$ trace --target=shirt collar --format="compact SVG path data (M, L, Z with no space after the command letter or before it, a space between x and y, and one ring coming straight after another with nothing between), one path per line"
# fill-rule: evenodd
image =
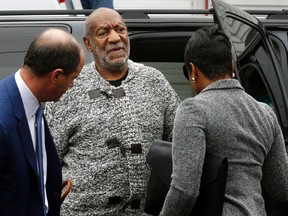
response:
M15 80L19 90L24 107L25 111L25 113L28 119L32 117L36 112L39 106L39 102L35 96L33 94L22 78L20 72L22 70L18 70L15 74Z

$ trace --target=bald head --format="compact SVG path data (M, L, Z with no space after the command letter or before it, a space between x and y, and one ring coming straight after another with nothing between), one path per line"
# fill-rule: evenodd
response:
M113 9L107 8L102 7L95 10L89 15L85 23L85 28L86 36L89 37L94 34L93 33L95 28L100 26L107 22L115 21L122 22L125 26L125 23L123 19L119 13Z
M69 33L65 31L58 29L48 29L38 35L35 39L36 43L40 45L40 43L52 45L55 44L67 44L74 43L77 47L78 43L74 37Z
M80 61L80 55L85 52L80 44L71 34L59 29L48 29L43 32L37 35L30 45L28 50L24 59L24 67L29 67L30 69L35 75L40 76L47 74L51 71L60 68L64 70L64 74L68 75L76 69Z

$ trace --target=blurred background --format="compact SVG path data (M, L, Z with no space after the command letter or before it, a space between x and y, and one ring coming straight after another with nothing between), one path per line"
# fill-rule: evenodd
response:
M211 0L113 0L114 8L117 9L190 9L207 9L212 7ZM4 0L0 0L0 10L32 10L36 9L40 10L63 9L83 9L80 0L14 0L10 1ZM288 0L229 0L224 0L224 1L237 7L243 9L267 9L271 10L288 9Z

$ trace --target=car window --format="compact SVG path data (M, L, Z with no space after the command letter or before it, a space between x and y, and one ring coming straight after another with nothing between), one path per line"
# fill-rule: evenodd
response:
M191 86L189 82L183 75L182 69L183 63L184 62L141 62L146 65L151 66L161 71L169 82L173 88L182 100L186 99L187 98L192 97L196 95L195 91L191 88Z
M253 63L249 63L243 67L240 73L241 78L242 82L242 86L244 87L245 91L257 100L259 101L267 104L273 108L273 105L272 100L267 89L267 81L265 85L263 78L261 76L261 69L257 66L258 65Z
M2 79L10 74L15 72L22 66L24 57L28 49L29 45L37 34L50 27L58 28L66 31L71 33L71 29L67 26L63 25L49 25L41 26L37 25L10 25L4 26L6 25L0 27L0 69L1 67L0 79Z
M194 91L191 87L189 81L184 77L182 69L184 62L184 54L185 46L191 36L191 32L172 32L166 31L158 32L160 31L141 32L141 34L131 31L129 37L130 35L130 47L131 45L130 58L134 61L143 63L146 65L151 66L161 71L170 83L182 100L195 95Z
M288 47L288 30L284 30L286 31L271 31L269 34L271 40L275 53L276 54L282 68L283 74L282 74L284 79L285 78L287 81L288 83Z
M220 24L221 28L230 39L232 46L233 59L235 64L236 77L240 80L241 84L246 86L248 92L257 99L260 100L260 94L264 94L265 100L262 97L261 99L272 105L280 123L285 138L288 137L288 124L287 120L288 116L288 89L286 84L286 76L283 76L284 73L280 64L279 56L275 51L275 45L271 44L271 39L266 29L260 21L259 19L220 0L213 0L213 6L216 14L215 18L216 22ZM256 83L262 85L262 91L256 84L254 85L250 84L250 79ZM255 76L256 71L259 75Z

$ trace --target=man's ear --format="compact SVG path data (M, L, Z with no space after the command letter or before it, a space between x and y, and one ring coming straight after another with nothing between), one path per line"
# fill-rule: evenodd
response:
M63 70L59 68L54 70L51 72L51 79L53 83L54 81L54 83L58 81L61 74L62 76L63 74Z
M88 51L91 52L92 50L90 42L90 39L88 37L84 36L83 39L83 41Z

